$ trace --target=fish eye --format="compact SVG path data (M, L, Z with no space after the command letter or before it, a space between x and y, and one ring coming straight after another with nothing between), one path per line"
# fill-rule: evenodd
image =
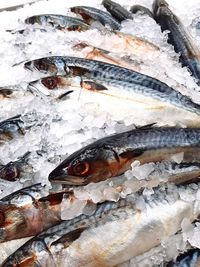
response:
M5 166L6 167L1 170L0 171L0 177L9 181L15 181L16 178L19 178L20 173L17 167L12 164L9 164Z
M57 78L49 77L47 78L42 79L42 84L49 89L53 89L56 88L58 81L57 83Z
M44 63L44 62L40 60L40 62L39 60L36 64L36 66L38 70L47 71L48 67L47 64Z
M4 227L3 226L5 222L5 215L3 211L0 211L0 227Z
M90 167L88 162L84 161L82 162L80 162L73 166L72 167L72 175L79 175L83 176L87 175L88 172Z

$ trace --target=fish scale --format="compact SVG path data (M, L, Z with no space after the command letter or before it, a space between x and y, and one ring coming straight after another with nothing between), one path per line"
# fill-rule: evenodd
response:
M114 266L137 255L146 251L159 244L162 239L172 235L181 229L181 223L184 217L192 221L198 216L199 211L194 212L194 201L189 202L182 200L179 195L179 192L187 192L187 187L175 188L172 195L172 191L161 188L155 189L155 193L147 198L144 198L145 202L145 206L140 210L134 206L142 194L141 193L129 195L125 199L121 199L117 202L108 201L97 205L97 210L91 215L81 215L71 220L62 222L43 232L26 243L13 254L3 263L2 267L10 266L9 264L19 263L24 263L31 258L37 266L45 266L50 259L59 266L63 266L60 262L63 256L64 262L64 266L84 266L85 262L92 267L98 266L98 260L99 255L104 265L102 266ZM109 228L113 230L113 226L120 230L117 235L113 231L107 232ZM64 243L66 239L69 235L69 243L66 247ZM93 242L98 246L97 250L91 249L95 247L89 242ZM143 242L139 242L145 235L149 237ZM80 231L80 233L76 238L75 231ZM87 246L91 246L89 250L85 250ZM104 246L107 239L107 247ZM83 249L86 253L82 254ZM197 192L193 190L194 195ZM172 219L176 217L175 221Z
M123 92L131 92L144 95L161 101L169 103L183 109L200 114L200 105L196 103L192 102L190 98L176 91L170 87L166 84L154 78L125 68L110 64L98 61L74 57L63 57L54 56L30 61L25 63L25 68L32 70L36 69L42 72L49 73L63 74L70 71L70 67L79 67L87 72L83 76L101 83L105 86L112 86L118 88ZM46 70L41 69L41 63L45 69ZM52 71L51 66L53 69Z

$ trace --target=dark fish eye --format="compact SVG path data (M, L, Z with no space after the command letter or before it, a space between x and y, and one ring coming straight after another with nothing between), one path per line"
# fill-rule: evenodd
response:
M15 181L17 177L18 179L20 175L20 173L17 167L12 164L9 164L5 166L6 167L1 169L3 170L0 170L0 178L5 179L9 181Z
M48 67L47 64L46 64L42 61L40 61L36 63L36 66L38 70L47 71Z
M70 171L72 175L79 175L84 176L88 174L90 167L88 162L84 161L82 162L75 164L77 165L72 166L72 167L71 171L69 169L69 173L70 175Z
M51 77L42 79L42 84L49 89L53 89L56 88L57 84L58 83L56 78L51 78L53 77L49 78Z
M0 227L3 227L5 222L5 215L3 211L0 211Z

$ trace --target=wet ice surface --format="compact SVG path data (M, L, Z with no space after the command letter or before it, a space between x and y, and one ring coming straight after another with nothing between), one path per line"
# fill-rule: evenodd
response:
M148 16L137 14L133 16L133 20L128 20L122 23L122 32L144 38L158 47L159 51L149 52L144 50L132 51L124 47L119 48L117 35L108 31L94 28L85 32L65 32L46 27L44 31L38 30L39 26L24 25L24 19L35 14L50 13L76 16L68 11L68 7L78 5L90 5L104 10L101 1L94 0L58 1L50 0L36 3L13 12L0 12L0 34L1 38L0 53L1 58L0 67L0 87L17 85L15 96L8 99L0 100L0 121L21 113L25 118L30 117L37 123L28 130L26 134L8 142L0 147L0 162L5 164L16 159L30 150L31 154L29 162L33 168L33 174L13 183L0 180L0 187L1 197L23 187L39 182L49 185L48 174L68 155L88 144L107 135L132 129L138 124L143 125L152 122L156 122L160 125L180 125L184 126L193 118L191 114L177 109L170 109L165 111L161 109L133 110L133 105L121 99L115 101L108 97L102 98L95 94L91 95L85 94L82 89L75 89L75 93L71 95L65 100L59 101L41 94L32 94L26 87L28 82L35 80L42 75L26 71L20 62L41 57L52 55L79 56L84 58L89 50L78 51L73 49L74 45L81 42L87 42L91 45L113 51L123 58L130 58L143 73L157 78L194 99L195 101L200 103L199 89L186 68L182 68L172 46L166 43L166 33L162 33L159 26ZM143 193L147 195L153 193L151 188L156 186L161 182L167 182L168 171L165 164L158 166L152 163L141 166L136 161L132 171L126 172L122 177L112 179L96 184L91 184L79 189L75 189L75 195L78 200L71 209L66 199L62 203L62 218L67 219L83 212L87 214L93 212L95 205L84 206L89 198L95 203L108 199L117 201L120 196L124 197L132 192L136 192L142 187L149 187ZM193 26L192 21L199 16L199 0L187 1L175 1L169 0L168 2L173 11L177 14L191 34L196 44L200 49L200 31ZM151 8L151 2L147 0L135 1L128 1L124 0L119 2L128 9L135 4L140 4ZM12 34L6 30L16 30L24 28L28 29L22 34ZM183 155L173 155L172 160L176 162L181 162ZM192 235L189 231L187 238L192 245L198 246L192 242ZM144 207L142 199L137 204L139 208ZM187 201L187 195L182 194ZM199 232L199 225L195 231Z

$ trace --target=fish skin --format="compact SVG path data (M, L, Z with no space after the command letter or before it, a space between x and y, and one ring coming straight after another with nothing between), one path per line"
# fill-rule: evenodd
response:
M124 8L119 4L113 1L109 0L103 0L102 3L102 4L113 17L120 23L125 20L128 19L132 19L132 15L129 11Z
M20 238L33 236L46 229L52 226L61 221L61 203L64 196L67 197L73 198L73 192L70 191L66 192L61 192L48 195L48 193L44 186L40 184L36 184L29 187L23 188L5 197L0 200L0 242L3 242Z
M144 14L145 14L154 19L153 13L147 8L143 6L139 5L133 5L130 10L133 14L138 13L136 12L140 12Z
M197 247L196 249L192 249L182 254L180 254L174 262L172 261L164 265L166 267L198 267L200 264L200 251Z
M37 15L29 17L25 20L25 23L30 24L34 24L36 23L42 25L48 25L53 26L59 29L80 30L87 30L89 29L89 25L87 24L81 19L67 16L54 14L44 14L40 15Z
M197 79L197 84L200 85L200 52L198 48L185 29L178 17L172 12L168 6L167 2L163 0L154 0L153 7L154 17L156 21L161 27L162 31L169 30L168 37L168 42L174 46L175 52L180 54L179 59L183 67L187 67L190 71L193 76Z
M99 61L86 59L82 58L72 57L67 57L51 56L53 57L42 58L26 62L24 66L31 71L36 70L46 74L56 74L65 75L70 73L70 71L74 73L75 71L77 76L85 75L85 76L98 82L105 86L108 85L113 86L125 91L132 92L138 94L147 96L176 106L177 107L182 108L200 115L200 105L196 103L192 102L190 98L184 95L170 87L166 84L156 79L138 72L117 66L112 64L106 63Z
M198 216L199 211L194 214L194 203L185 201L181 199L178 192L170 192L157 189L153 195L144 199L145 203L145 208L140 210L134 205L141 196L140 194L130 195L125 199L121 199L117 202L108 201L98 205L96 211L91 215L81 215L71 220L61 222L57 225L46 230L26 243L8 258L2 265L2 267L15 266L21 267L38 266L36 267L51 266L55 266L60 267L64 266L77 267L85 266L89 267L104 266L114 266L152 249L161 243L164 238L174 235L181 229L181 223L184 217L192 221ZM79 235L75 234L78 230ZM116 229L114 232L110 229Z
M96 8L87 6L74 6L76 7L71 7L70 10L71 11L77 14L81 15L84 21L88 22L88 20L92 19L96 21L98 21L103 25L105 26L108 25L114 30L120 30L121 28L121 27L120 23L116 20L108 13Z
M136 129L102 138L93 143L86 146L70 155L48 175L51 182L57 182L72 185L84 185L93 182L98 182L121 174L130 169L133 161L139 160L141 164L152 162L156 162L169 159L170 155L181 152L184 152L184 161L189 161L194 160L193 156L198 157L198 148L200 148L200 129L190 128L145 128L141 129ZM192 152L196 151L192 157Z

